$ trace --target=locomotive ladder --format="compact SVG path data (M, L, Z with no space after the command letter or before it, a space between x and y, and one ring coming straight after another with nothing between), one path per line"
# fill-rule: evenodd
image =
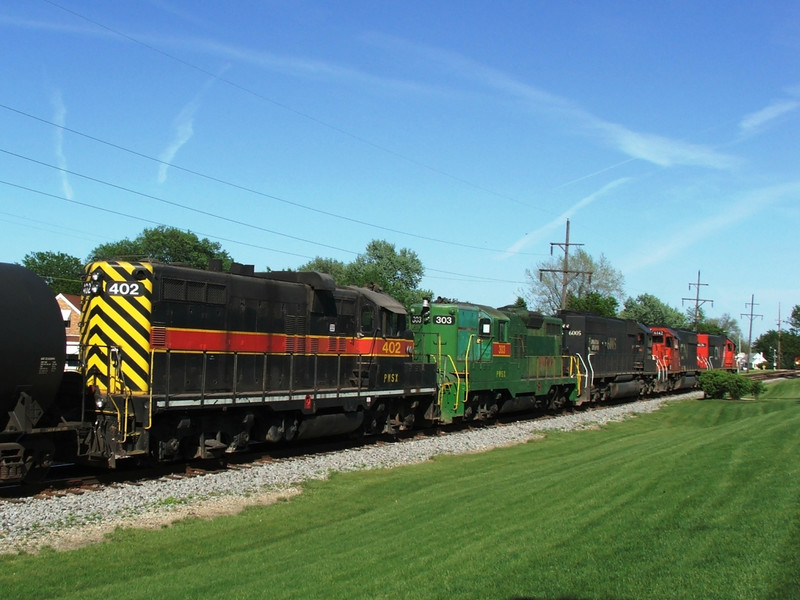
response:
M147 413L141 419L137 418L137 411L134 405L135 399L133 391L127 382L122 368L123 354L117 346L109 346L107 355L108 359L108 393L112 400L112 404L116 413L119 430L119 443L126 443L130 438L141 436L144 430L149 429L152 425L152 386L149 399L145 400L143 406ZM142 453L146 450L128 452L131 454ZM151 351L151 372L152 368L153 353Z

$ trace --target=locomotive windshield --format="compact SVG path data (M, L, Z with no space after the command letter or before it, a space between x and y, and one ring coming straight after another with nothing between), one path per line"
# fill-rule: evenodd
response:
M383 307L363 306L361 313L361 332L366 335L374 335L382 337L402 337L407 327L406 315L389 310Z
M382 311L384 318L384 335L387 337L399 337L404 333L407 328L406 323L406 315L384 310Z

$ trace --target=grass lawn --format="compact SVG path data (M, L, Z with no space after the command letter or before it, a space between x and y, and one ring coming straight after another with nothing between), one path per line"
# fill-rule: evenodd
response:
M69 552L0 557L0 595L6 600L14 598L338 598L663 599L800 599L800 383L775 384L759 401L682 401L654 413L594 430L548 435L546 439L475 455L438 458L428 463L389 470L345 474L305 485L305 492L289 501L210 521L188 520L159 531L119 530L105 543Z

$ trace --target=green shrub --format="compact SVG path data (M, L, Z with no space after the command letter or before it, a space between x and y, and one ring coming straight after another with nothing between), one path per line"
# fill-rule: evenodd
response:
M757 398L766 391L766 386L763 381L750 380L750 387L749 394Z
M699 386L703 391L706 398L710 398L719 399L723 398L727 390L725 379L726 372L716 371L702 371L699 377Z
M703 391L706 398L721 399L727 395L730 399L735 400L741 399L744 395L751 395L756 397L764 391L765 387L762 382L752 380L744 376L738 374L725 371L715 371L705 371L700 374L699 381L699 386Z

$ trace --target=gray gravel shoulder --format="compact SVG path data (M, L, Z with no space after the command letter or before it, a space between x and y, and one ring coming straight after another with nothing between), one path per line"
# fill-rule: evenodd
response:
M44 547L66 550L101 541L107 533L121 527L159 528L188 517L212 518L218 515L235 513L250 505L272 503L299 493L302 482L327 478L331 473L386 468L426 461L437 455L481 452L492 448L526 442L548 431L569 431L599 426L637 414L656 410L671 399L654 399L606 407L598 410L565 414L556 417L419 439L402 443L375 445L321 455L299 457L276 462L184 479L163 478L142 483L105 487L78 494L0 502L0 553L35 552ZM699 397L692 393L679 398Z

